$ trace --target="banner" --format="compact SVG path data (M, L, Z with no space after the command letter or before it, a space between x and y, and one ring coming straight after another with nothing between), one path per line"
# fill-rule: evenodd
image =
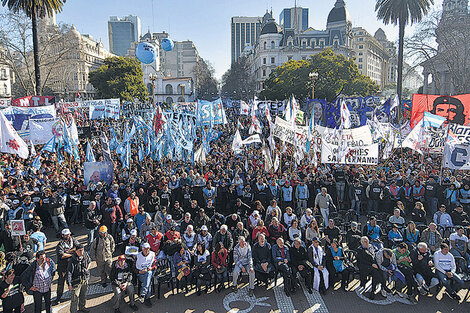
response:
M452 145L446 145L444 150L443 167L448 168L455 170L470 170L470 155L469 146L460 144Z
M282 141L292 144L305 146L307 140L308 130L307 126L297 126L294 131L292 124L277 116L273 125L272 135Z
M27 97L18 98L13 100L12 103L13 106L24 107L30 107L47 106L55 103L55 97L53 96L25 96Z
M212 120L212 102L202 100L198 100L197 105L197 112L198 124L204 127L204 126L208 126L211 124Z
M449 122L461 125L468 125L470 121L470 94L451 96L428 95L414 94L412 98L411 121L411 127L413 128L420 121L424 114L424 112L429 112L433 114L445 117L447 122Z
M256 134L249 137L244 140L242 140L242 145L248 145L254 143L261 143L261 140L259 134Z
M11 230L11 235L14 236L24 236L26 233L26 229L24 224L24 220L10 220Z
M63 135L65 129L63 124L60 120L56 119L30 119L30 139L34 145L41 144L46 144L53 136L60 137Z
M470 126L465 126L454 124L450 123L452 124L449 124L449 134L453 134L462 144L469 144L470 146Z
M350 165L354 164L367 165L374 165L378 164L378 159L379 151L378 144L374 144L357 147L350 147L348 152L338 160L339 150L338 152L339 146L328 143L325 141L322 142L321 157L321 163L347 164Z
M89 185L90 181L95 184L99 182L104 182L109 185L112 183L114 177L113 170L113 162L84 162L84 181L85 185Z
M347 147L351 147L351 148L360 146L371 145L373 142L370 127L367 125L361 127L350 129L345 129L341 131L329 128L320 127L316 127L319 133L322 137L322 142L326 142L332 144L337 145L341 142L345 141Z
M88 101L90 109L89 112L89 117L91 120L96 119L103 119L108 118L115 119L119 119L120 111L120 99L105 99L101 100L96 100Z
M53 104L48 106L36 107L16 107L12 106L2 110L2 111L7 118L12 124L14 128L22 138L29 138L30 131L29 124L30 119L56 119L56 110Z
M0 98L0 107L7 107L11 105L11 99L9 98Z

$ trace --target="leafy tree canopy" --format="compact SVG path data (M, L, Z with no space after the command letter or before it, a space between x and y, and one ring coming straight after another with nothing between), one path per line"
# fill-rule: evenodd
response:
M242 100L247 101L254 98L255 93L256 83L250 74L249 63L246 57L242 57L236 62L232 63L230 69L223 75L222 80L222 96L237 100Z
M292 94L298 99L305 99L311 97L311 80L308 75L313 72L318 72L318 77L315 81L315 98L320 99L327 99L327 101L332 101L340 95L350 96L354 95L361 96L367 96L375 93L379 90L379 86L372 81L369 77L361 74L353 60L339 54L335 54L330 48L320 53L312 56L309 60L290 61L272 71L269 77L265 82L265 88L260 94L260 99L279 100L288 99Z
M148 94L143 81L143 72L140 63L136 58L130 57L112 57L110 58L106 58L103 65L95 71L90 72L89 77L90 82L96 90L98 98L119 98L126 101L133 101L134 98L138 98L141 101L146 101Z

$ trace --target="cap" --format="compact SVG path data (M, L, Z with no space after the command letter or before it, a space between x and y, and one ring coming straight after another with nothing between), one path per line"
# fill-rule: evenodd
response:
M169 213L166 217L167 220L171 220L172 218L172 217Z
M104 225L100 227L99 230L100 233L104 233L107 232L108 228L107 230L107 227Z
M67 228L66 228L62 230L62 235L70 235L71 233L71 231Z
M137 236L137 230L133 229L130 231L130 235L133 236Z
M75 249L77 250L82 249L85 247L80 243L79 242L76 246L75 244Z
M174 226L173 225L170 229L170 231L176 231L176 227Z
M258 210L254 210L253 213L253 215L259 215L259 211Z
M150 248L150 244L146 242L142 244L142 249L146 248Z
M132 220L134 219L128 218L126 222L126 223L130 223L134 221Z
M118 261L123 260L127 259L126 258L126 256L125 255L121 255L118 257Z
M312 240L312 241L316 242L320 242L319 241L318 237L314 237Z
M34 190L34 192L39 192L40 191L38 187L35 187Z
M201 228L202 231L208 231L208 229L206 225L203 225Z

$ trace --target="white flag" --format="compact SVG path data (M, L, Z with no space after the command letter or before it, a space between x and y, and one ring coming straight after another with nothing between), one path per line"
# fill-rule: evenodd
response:
M257 133L262 134L262 127L256 115L255 105L252 109L251 114L251 125L249 130L249 134Z
M344 100L342 100L341 105L341 125L344 129L348 129L352 127L351 126L350 112Z
M422 148L423 150L424 146L424 143L425 145L423 134L424 129L423 126L423 119L421 119L415 126L405 139L403 142L402 146L403 148L407 147L418 152L418 153L423 154Z
M31 153L30 151L31 157L35 157L37 153L36 152L34 145L32 141L30 141L31 147Z
M28 146L24 141L18 134L11 124L7 119L4 114L0 112L0 142L1 152L6 153L12 154L16 154L20 157L24 159L28 158L29 153Z
M244 101L242 99L240 102L240 115L249 115L250 110L250 106Z
M236 153L240 153L242 150L243 144L241 136L239 131L238 129L234 137L232 144L232 150Z
M398 95L394 95L396 96L391 99L390 110L390 112L396 108L397 108L399 104L399 100Z
M291 123L293 127L294 125L295 127L296 115L297 117L298 104L294 96L293 95L291 99L288 103L286 109L285 116L285 120Z
M194 161L197 163L201 163L199 164L205 165L206 163L206 157L204 149L202 144L196 152L194 152Z
M279 168L280 162L279 154L276 154L276 157L274 163L274 170L276 173Z

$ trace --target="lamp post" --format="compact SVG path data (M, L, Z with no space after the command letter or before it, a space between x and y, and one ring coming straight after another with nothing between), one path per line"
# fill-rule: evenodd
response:
M312 89L312 100L314 99L315 87L315 80L317 80L319 75L318 72L311 72L310 74L309 72L309 77L311 81Z
M149 74L149 78L152 82L152 101L153 107L155 110L155 82L157 79L157 75L155 74Z

